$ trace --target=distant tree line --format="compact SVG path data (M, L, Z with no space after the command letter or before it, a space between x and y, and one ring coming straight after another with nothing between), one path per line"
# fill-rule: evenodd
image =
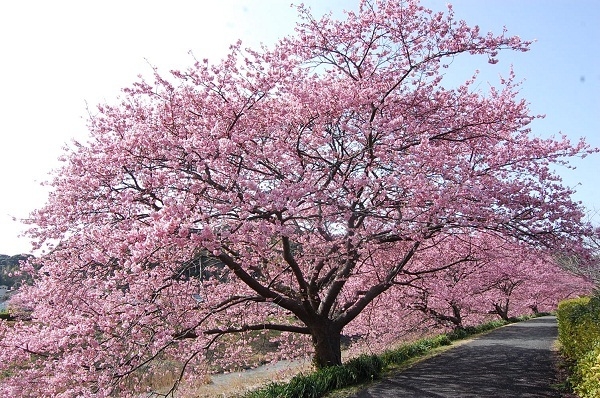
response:
M19 267L20 262L28 259L30 255L21 254L10 256L11 255L0 254L0 285L5 285L11 287L18 285L25 277L19 273Z

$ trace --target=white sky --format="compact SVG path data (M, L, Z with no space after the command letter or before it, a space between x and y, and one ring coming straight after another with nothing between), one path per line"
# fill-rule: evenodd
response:
M23 226L12 218L22 218L45 203L45 191L39 184L47 179L49 171L57 166L62 147L73 138L85 141L86 102L93 109L97 103L114 101L121 89L135 81L139 73L150 73L149 63L166 72L170 69L183 69L193 62L188 52L192 51L197 58L208 58L216 62L227 52L228 46L239 38L247 45L254 46L261 42L268 44L293 31L296 12L289 5L292 0L150 0L51 0L0 1L0 254L29 253L29 242L23 238L17 238ZM506 75L510 64L514 65L518 77L524 79L523 96L530 101L533 113L546 113L548 118L533 125L536 134L546 136L563 131L574 139L584 135L594 146L600 146L600 1L591 0L454 0L456 15L487 30L499 32L505 24L511 34L516 34L526 39L539 39L530 52L523 54L503 53L497 66L486 68L485 59L469 60L463 64L466 77L476 68L483 68L482 79L494 82L499 73ZM577 163L578 170L563 173L566 185L574 186L580 183L576 197L592 210L600 210L600 190L596 183L600 165L600 154ZM303 0L319 15L329 10L340 16L342 9L356 8L357 0ZM445 0L424 0L424 5L439 10L445 6Z

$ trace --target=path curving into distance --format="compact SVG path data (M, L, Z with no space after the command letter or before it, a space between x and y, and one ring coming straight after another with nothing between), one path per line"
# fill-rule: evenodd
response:
M415 365L410 368L382 380L355 394L352 398L409 398L512 397L533 398L531 397L562 397L561 393L552 386L557 383L555 376L553 345L557 337L557 327L556 318L551 315L505 326Z

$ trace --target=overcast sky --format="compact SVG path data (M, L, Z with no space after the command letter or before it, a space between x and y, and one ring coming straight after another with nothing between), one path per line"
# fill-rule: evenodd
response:
M293 31L296 11L289 5L292 0L171 0L167 1L131 0L91 0L81 1L51 0L20 0L0 3L0 254L28 253L30 249L28 240L17 237L24 227L17 221L45 203L45 190L39 185L57 165L63 148L72 138L86 141L86 108L102 102L114 102L121 89L135 81L139 73L148 74L152 64L164 72L186 67L193 62L190 51L198 58L207 58L216 62L227 52L228 46L239 38L247 45L268 44ZM476 68L482 69L481 84L496 83L498 74L507 75L512 63L518 77L524 80L522 95L530 102L533 112L547 114L546 119L533 124L534 133L545 137L562 132L575 140L582 136L595 146L600 146L600 2L593 0L457 0L453 2L457 17L499 33L504 25L510 33L526 39L538 39L529 53L501 53L499 65L487 66L485 59L467 59L456 65L469 77ZM576 163L577 171L561 171L566 185L577 186L576 200L581 200L589 210L600 210L600 188L597 184L600 167L600 154ZM329 10L340 16L343 9L355 9L358 0L303 0L318 16ZM425 0L423 4L437 10L445 9L446 1Z

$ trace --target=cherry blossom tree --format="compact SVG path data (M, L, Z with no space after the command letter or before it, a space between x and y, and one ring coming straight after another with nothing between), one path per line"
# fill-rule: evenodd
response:
M458 329L480 323L492 313L507 321L516 316L555 310L560 300L570 297L588 294L592 291L593 283L558 266L557 261L543 251L535 250L512 239L508 240L497 236L481 235L471 237L468 245L455 240L446 243L444 259L457 250L469 250L469 260L426 277L412 283L415 288L407 302L412 302L411 307L421 311L441 324ZM435 257L428 261L436 261Z
M262 334L278 340L282 355L304 355L308 350L290 350L294 342L312 345L317 367L341 364L340 341L344 327L363 320L362 312L376 304L394 312L395 302L383 299L410 285L413 281L469 261L468 249L447 256L439 249L449 237L471 236L479 231L517 239L537 250L577 251L577 237L588 232L579 207L553 171L553 165L592 152L585 143L535 137L528 128L533 119L511 71L486 93L474 88L475 77L456 87L446 84L443 73L457 56L481 56L495 64L500 50L526 51L530 43L506 34L483 33L454 18L451 7L445 15L424 9L417 1L362 0L358 13L350 12L340 21L327 16L317 20L302 6L296 32L269 49L245 49L238 42L220 64L199 60L190 68L165 77L156 72L154 83L143 80L125 90L120 104L100 106L89 122L90 141L76 144L63 156L64 164L50 184L53 190L46 206L32 215L30 235L46 253L28 270L36 275L34 284L22 288L17 301L28 310L26 318L16 324L0 326L0 369L4 378L0 391L7 396L107 396L147 388L142 379L168 366L180 368L174 383L206 373L206 360L244 363L250 360L246 341ZM436 262L418 261L438 255Z
M491 269L483 275L480 281L482 287L479 295L482 303L490 308L490 312L495 314L505 321L513 317L530 313L546 312L555 310L559 301L567 298L590 294L593 289L593 283L589 280L565 270L558 265L555 258L536 251L519 251L514 247Z
M588 255L589 258L582 258L575 254L569 253L562 253L556 257L556 261L560 266L560 267L578 275L587 280L591 281L595 284L596 288L600 287L600 227L597 227L594 233L584 238L584 245L587 249ZM593 212L591 219L597 218L598 214ZM597 222L592 224L598 224Z
M508 243L493 235L479 234L465 237L451 236L443 244L436 247L439 252L425 260L425 268L429 263L441 261L443 265L451 253L463 253L458 257L466 260L432 274L428 274L410 283L412 288L407 290L408 297L404 301L412 308L421 312L441 326L456 329L462 329L467 326L475 325L484 321L489 308L482 305L481 292L485 289L483 285L489 272L495 270L498 251Z

